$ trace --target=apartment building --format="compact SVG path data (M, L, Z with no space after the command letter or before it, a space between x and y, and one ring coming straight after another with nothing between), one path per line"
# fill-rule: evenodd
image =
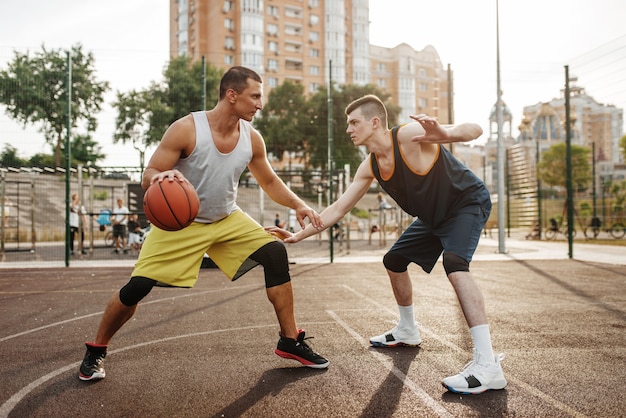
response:
M406 121L411 113L428 113L445 122L453 122L448 99L452 95L449 90L451 75L443 67L436 51L431 45L418 52L406 44L401 44L393 48L385 48L369 45L369 0L170 0L170 52L172 57L186 55L198 61L204 56L207 62L219 68L240 65L252 68L263 75L266 95L274 88L286 81L302 84L308 95L328 86L331 77L334 85L354 84L358 85L375 84L390 94L393 102L402 108L400 120Z

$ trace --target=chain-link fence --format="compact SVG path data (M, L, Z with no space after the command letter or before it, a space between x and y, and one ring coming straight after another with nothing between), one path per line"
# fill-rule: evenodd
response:
M69 260L86 259L115 259L136 257L136 254L116 253L109 219L118 199L122 199L130 212L138 214L140 226L144 228L149 226L142 209L143 191L139 185L139 169L124 171L91 170L79 168L71 173L68 183L62 169L1 168L0 198L4 198L4 221L0 226L0 254L3 261L17 261L26 263L34 261L53 261L62 262L66 257L67 208L72 194L77 194L81 205L85 208L85 216L81 218L82 240L80 230L74 238L74 251ZM376 189L372 189L357 206L359 216L349 215L329 230L310 238L304 242L287 246L290 259L314 258L328 261L331 257L341 257L349 254L379 252L401 233L413 219L397 208L377 210ZM251 178L244 176L238 191L238 205L263 226L273 226L277 215L284 227L300 230L288 208L273 202ZM293 189L304 196L310 206L319 211L328 205L328 189L319 184L315 187L296 184ZM283 175L286 183L290 184L295 175ZM334 193L342 193L338 184Z

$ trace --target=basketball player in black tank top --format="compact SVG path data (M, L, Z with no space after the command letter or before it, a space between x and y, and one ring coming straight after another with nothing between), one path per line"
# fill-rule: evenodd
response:
M490 390L503 389L507 384L500 364L503 354L494 355L483 297L469 270L469 265L478 244L481 232L491 212L491 200L484 183L441 145L456 142L468 142L479 137L483 133L479 125L469 123L445 128L434 119L425 115L410 116L414 122L388 130L386 108L380 99L373 95L367 95L349 104L346 109L348 127L347 132L355 146L366 146L370 154L360 165L351 184L340 198L320 214L325 227L336 224L364 196L375 179L403 210L416 217L415 221L408 227L385 255L383 261L389 276L401 318L396 327L385 333L371 338L370 343L376 347L416 346L421 344L421 337L414 317L412 285L407 268L412 261L429 274L443 252L443 267L457 295L474 343L473 361L458 374L443 379L442 383L448 390L460 393L475 394ZM279 228L270 229L288 243L294 243L321 231L310 225L296 235Z

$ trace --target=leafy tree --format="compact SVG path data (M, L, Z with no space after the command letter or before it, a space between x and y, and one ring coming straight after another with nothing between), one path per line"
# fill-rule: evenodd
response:
M19 167L27 165L27 161L21 158L17 154L17 150L14 146L9 143L6 143L0 156L0 165L3 167Z
M184 56L171 60L164 72L164 79L162 83L152 82L149 88L142 90L132 90L128 92L118 92L113 107L117 110L116 127L113 139L113 143L131 143L139 154L140 166L143 171L145 163L145 154L148 148L159 143L164 133L171 123L192 111L204 109L202 79L202 66L201 62L192 63L189 57ZM219 82L222 76L215 67L208 65L206 69L206 103L217 102Z
M304 94L304 89L302 85L287 81L270 92L267 103L261 113L261 117L254 119L255 127L261 131L267 144L267 148L277 159L282 160L285 151L300 153L304 148L304 137L302 128L305 123L306 115L303 111L306 101Z
M54 156L50 154L37 153L30 158L28 165L41 168L48 167L54 167L55 165Z
M546 184L550 186L566 187L566 177L567 173L566 156L566 143L562 142L553 145L541 155L541 159L538 165L540 179ZM572 183L575 190L586 190L591 179L590 149L576 145L571 145L572 175Z
M191 57L183 56L172 59L164 72L165 79L162 85L153 84L147 99L152 107L151 112L149 137L150 143L156 143L160 140L163 133L171 123L190 112L205 109L205 105L202 100L203 94L202 77L202 62L191 63ZM217 102L219 91L219 84L222 74L217 68L211 65L206 66L206 106L212 106Z
M626 135L625 135L621 137L619 143L619 147L623 157L625 161L626 159Z
M67 53L60 50L47 50L42 45L42 51L35 53L33 57L26 53L15 52L14 60L8 64L8 68L0 72L0 102L6 105L8 115L25 126L32 124L38 125L46 140L54 149L56 166L60 166L62 144L66 135L67 120L66 89L67 70L66 59ZM88 132L94 132L97 126L97 114L101 109L104 94L109 88L108 82L97 82L95 78L94 58L91 53L85 54L81 45L75 45L70 52L72 63L72 86L71 129L79 125L86 127Z
M145 165L145 153L147 149L153 142L150 135L151 97L152 96L149 92L133 90L127 93L117 92L117 101L113 103L113 107L117 109L116 126L113 139L113 143L125 143L130 142L135 149L139 152L140 167L142 173Z
M89 134L85 134L81 135L75 135L71 141L71 165L76 166L79 164L87 165L91 163L95 166L99 160L103 160L106 156L102 153L102 149L97 142ZM62 147L62 155L65 159L65 146Z

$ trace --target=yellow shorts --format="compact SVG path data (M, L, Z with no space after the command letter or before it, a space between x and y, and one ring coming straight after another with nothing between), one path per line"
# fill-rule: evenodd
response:
M237 211L222 220L209 224L195 222L180 231L164 231L153 226L146 236L137 262L131 276L140 276L152 279L165 284L178 287L193 287L196 283L204 254L208 254L211 259L231 280L235 280L258 264L247 257L268 243L275 241L274 237L267 232L253 218L241 211Z

